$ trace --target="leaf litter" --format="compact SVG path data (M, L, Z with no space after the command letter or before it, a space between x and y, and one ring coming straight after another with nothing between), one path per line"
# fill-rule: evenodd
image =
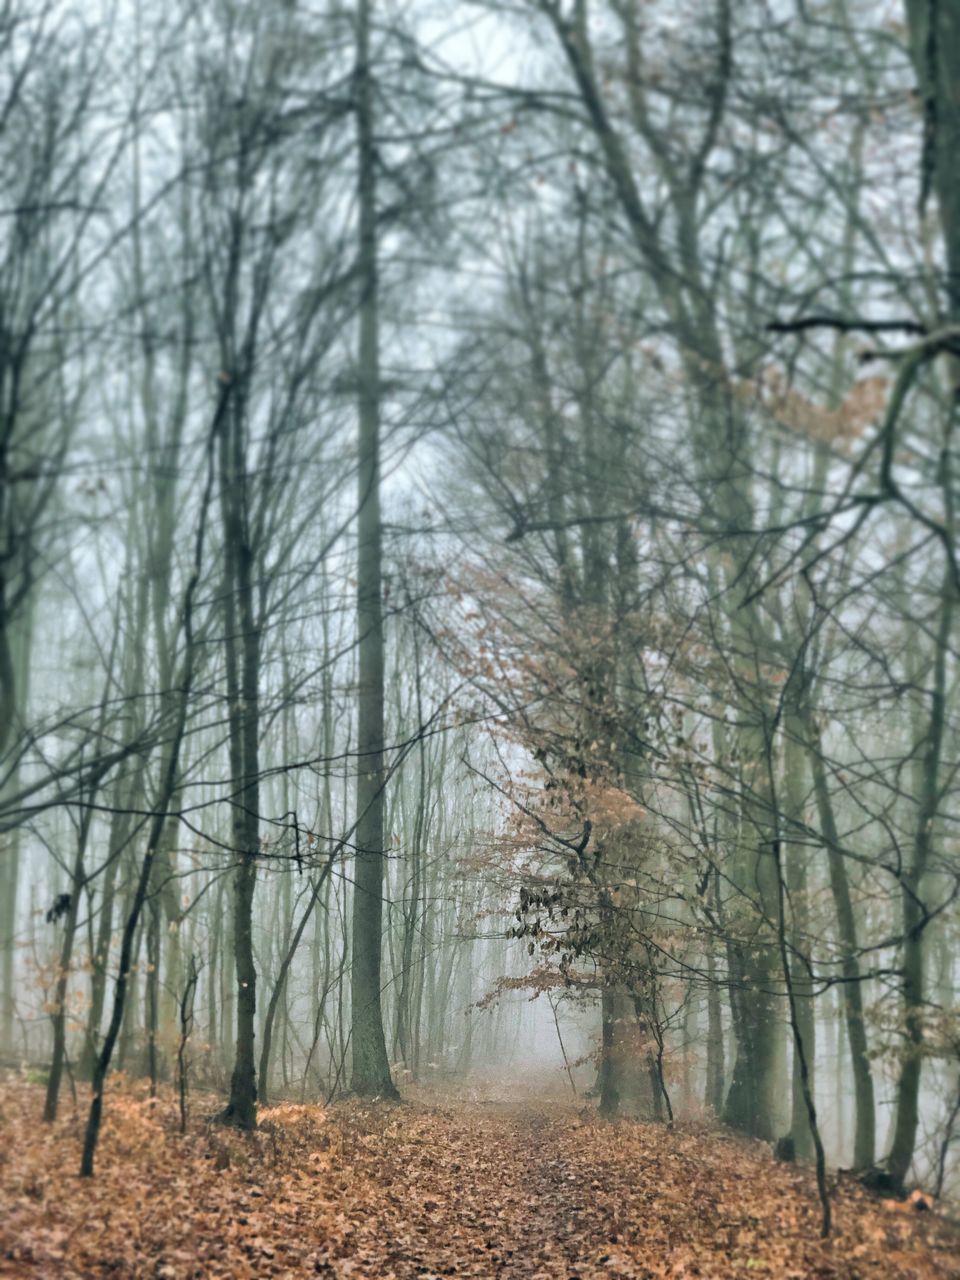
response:
M943 1212L897 1212L846 1177L835 1188L836 1232L826 1243L818 1239L818 1207L810 1171L776 1163L766 1147L720 1133L631 1122L603 1123L591 1112L550 1104L526 1106L421 1099L403 1104L340 1102L329 1107L282 1105L263 1110L258 1133L240 1136L201 1115L206 1099L197 1095L188 1132L181 1136L173 1095L151 1099L143 1087L112 1082L95 1179L77 1177L84 1108L66 1105L54 1126L41 1124L42 1089L15 1080L0 1086L0 1276L57 1278L150 1277L159 1280L322 1276L350 1280L496 1276L571 1280L752 1277L897 1280L960 1277L960 1240Z

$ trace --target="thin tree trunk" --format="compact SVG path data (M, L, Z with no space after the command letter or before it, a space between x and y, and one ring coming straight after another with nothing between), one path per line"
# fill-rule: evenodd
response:
M716 974L716 964L712 942L707 957L708 985L707 998L707 1056L705 1090L705 1102L718 1118L722 1114L724 1093L724 1051L722 1014L719 983Z
M809 713L805 718L806 735L810 746L809 756L822 835L827 848L831 887L836 911L841 953L841 966L845 1015L855 1093L854 1167L863 1170L871 1168L874 1162L876 1140L874 1087L865 1022L856 923L846 866L842 852L818 736Z
M801 1056L794 1045L792 1072L792 1090L790 1132L797 1157L810 1158L816 1154L809 1124L807 1095L815 1096L816 1029L813 985L808 974L794 974L792 978L794 1001L793 1013L803 1046L807 1077L803 1075ZM794 956L807 957L809 952L810 924L809 895L805 848L794 840L787 844L785 876L789 897ZM804 785L804 760L802 728L796 717L788 714L784 721L783 786L787 830L802 824L805 792Z
M304 933L326 881L332 862L328 862L312 887L308 901L282 959L266 1011L259 1071L261 1102L267 1105L269 1070L274 1022L282 993L286 984L290 969Z
M154 852L161 840L177 778L195 667L193 616L195 596L200 581L207 518L213 481L213 443L220 416L226 407L226 394L221 393L208 447L208 467L206 485L202 499L192 567L183 597L182 624L184 639L183 677L178 693L175 722L172 728L162 770L157 809L149 829L146 846L132 903L125 922L121 942L119 967L110 1022L93 1072L91 1105L86 1126L80 1169L80 1176L92 1177L102 1118L104 1087L114 1048L122 1025L128 978L135 938L153 869Z
M357 11L357 46L355 76L358 164L360 310L358 368L359 456L358 460L357 577L358 684L357 703L357 813L352 922L351 1012L352 1090L362 1095L396 1097L386 1050L381 1003L381 966L384 860L384 698L379 440L380 413L376 204L376 163L370 59L370 0L359 0Z
M229 425L224 424L220 452L220 490L224 536L224 647L229 705L229 748L232 800L232 841L236 864L234 876L233 938L236 973L236 1040L228 1103L221 1116L221 1121L241 1129L255 1129L257 1096L255 1052L256 987L257 976L253 945L253 907L259 847L259 678L260 632L256 622L253 594L254 553L250 541L243 434L243 404L235 402Z
M84 858L93 811L92 807L85 807L82 812L77 838L77 846L71 875L67 909L64 918L64 928L51 1018L53 1027L53 1044L51 1068L48 1079L44 1110L44 1121L51 1122L56 1119L60 1087L66 1051L66 1032L67 1018L66 999L79 911L85 880Z
M940 776L947 707L947 664L953 621L956 593L949 564L944 577L944 599L937 633L930 715L927 724L920 782L921 786L911 862L901 877L902 925L903 930L902 995L906 1036L906 1046L897 1087L894 1135L887 1163L890 1176L898 1185L903 1183L912 1162L919 1119L919 1099L923 1061L925 986L924 963L924 931L928 918L923 898L924 880L933 844L935 826L941 798Z

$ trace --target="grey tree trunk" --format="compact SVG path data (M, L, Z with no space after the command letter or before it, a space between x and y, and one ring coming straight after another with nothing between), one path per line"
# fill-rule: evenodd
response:
M102 1118L104 1086L122 1023L136 935L152 874L154 853L161 839L178 774L181 750L184 739L195 667L193 619L194 601L201 574L207 512L209 507L213 476L211 435L207 480L201 507L192 568L184 592L181 622L184 639L183 671L175 717L163 763L156 811L152 819L132 901L124 923L111 1018L93 1071L91 1104L85 1131L80 1171L81 1177L92 1177ZM220 408L226 402L221 397Z
M860 1169L870 1169L875 1157L876 1130L874 1089L865 1019L856 922L850 888L817 732L809 714L806 718L807 739L810 745L809 754L821 831L828 851L828 865L840 940L844 1007L854 1083L856 1112L854 1146L854 1167Z
M67 1017L66 1000L80 904L86 878L84 859L93 810L86 807L82 812L70 882L70 889L64 921L64 929L52 1012L53 1042L51 1069L48 1079L44 1110L44 1120L50 1122L56 1119L60 1086L65 1062Z
M922 895L941 798L941 762L946 724L947 698L947 667L956 592L949 563L944 574L944 597L936 640L929 716L925 724L924 749L919 773L920 793L911 861L901 876L903 946L902 953L902 996L906 1042L896 1094L896 1116L892 1145L887 1162L889 1174L897 1184L903 1184L912 1163L919 1120L920 1087L923 1064L925 990L924 957L924 930L929 918Z
M808 882L805 847L792 841L786 848L786 876L792 924L795 971L793 978L794 1014L806 1061L806 1081L801 1070L801 1055L793 1048L790 1132L797 1156L808 1159L815 1154L807 1107L806 1095L815 1096L816 1033L815 989L798 958L808 956L811 931ZM796 717L787 714L784 725L785 737L783 762L785 814L788 825L802 823L805 793L804 780L804 759L802 730Z
M254 619L252 570L253 552L249 547L241 493L242 463L236 425L234 432L233 457L225 501L225 533L228 565L233 561L233 573L228 573L226 591L228 694L230 701L230 749L233 802L232 832L235 857L233 929L237 1008L235 1054L228 1104L221 1119L241 1129L255 1129L257 1096L255 1050L256 987L257 977L253 946L253 905L259 837L259 666L260 633ZM231 593L236 592L236 608Z
M358 459L357 584L358 678L357 705L357 814L352 917L351 1020L352 1067L351 1088L363 1096L398 1096L390 1074L384 1034L381 998L381 963L384 863L384 665L382 609L382 533L380 507L380 415L376 201L376 163L370 59L370 1L360 0L357 11L355 90L358 156L359 264L361 287L359 325L358 384L359 454Z
M20 874L20 829L18 825L4 836L0 850L0 1045L7 1049L12 1047L16 1000L16 929ZM21 615L12 626L14 663L15 703L19 715L23 716L28 703L33 633L33 603L28 601ZM18 765L13 768L7 787L14 794L20 783L20 769Z
M724 1074L724 1048L721 1003L712 941L707 956L707 969L709 984L707 994L707 1051L704 1102L718 1118L722 1114L725 1087Z
M330 862L320 873L310 890L309 897L300 919L286 946L273 987L266 1013L259 1070L262 1102L266 1105L269 1080L270 1058L274 1025L280 1001L285 990L288 976L302 938L327 879Z
M402 904L402 937L400 953L395 1042L407 1070L412 1070L414 1058L411 1043L411 993L414 977L414 951L416 934L420 924L423 851L428 782L427 777L426 743L421 739L417 746L418 756L417 793L410 856L412 864L408 892ZM423 717L420 640L414 630L414 671L417 725L422 727Z

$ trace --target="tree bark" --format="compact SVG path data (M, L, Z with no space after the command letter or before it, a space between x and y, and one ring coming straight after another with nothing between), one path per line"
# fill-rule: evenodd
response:
M854 1146L854 1168L866 1170L873 1166L876 1140L874 1087L866 1030L856 922L849 883L817 732L808 713L804 719L821 833L827 847L830 882L836 911L841 955L844 1009L854 1082L856 1109Z
M920 772L920 793L911 861L901 875L903 948L902 957L902 996L906 1042L896 1093L896 1115L892 1145L887 1161L889 1175L899 1186L907 1176L913 1157L919 1120L919 1100L923 1061L925 989L924 932L929 917L923 898L924 880L933 844L934 831L941 799L940 774L947 713L947 667L954 613L955 589L949 563L944 573L944 597L936 640L933 686L930 692L930 713L925 728L925 745Z
M381 964L384 863L384 670L382 604L382 533L380 509L380 415L376 201L376 163L370 59L370 0L358 3L355 82L358 160L360 311L359 320L358 385L359 450L358 465L357 625L358 635L357 753L358 762L356 844L352 913L351 1022L352 1063L351 1088L360 1095L396 1097L386 1051L381 1002Z

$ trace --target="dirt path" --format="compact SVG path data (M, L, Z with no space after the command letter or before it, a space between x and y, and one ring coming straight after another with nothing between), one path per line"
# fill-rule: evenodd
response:
M262 1113L260 1131L250 1138L209 1123L216 1099L196 1099L189 1133L179 1134L173 1096L151 1100L140 1087L110 1093L96 1179L77 1179L84 1107L68 1108L53 1127L41 1125L42 1089L16 1081L0 1086L0 1276L29 1280L255 1280L324 1277L328 1280L424 1280L448 1276L557 1280L732 1278L886 1280L960 1277L960 1253L935 1213L917 1216L884 1206L850 1183L841 1183L835 1194L836 1235L824 1245L817 1239L818 1205L809 1172L774 1163L766 1148L714 1133L674 1132L655 1125L599 1123L589 1111L539 1103L438 1102L427 1095L401 1105L342 1103L328 1109L283 1105Z
M818 1239L818 1208L808 1172L774 1163L765 1147L719 1136L673 1133L655 1125L600 1124L569 1109L476 1104L426 1109L355 1110L335 1124L345 1136L343 1156L365 1166L356 1149L377 1151L374 1193L357 1207L350 1254L332 1265L332 1275L417 1277L454 1276L521 1277L548 1280L597 1280L601 1277L825 1277L876 1278L960 1276L960 1255L926 1222L882 1208L853 1185L837 1189L838 1234L824 1246Z
M472 1106L401 1118L398 1130L388 1123L377 1139L389 1153L380 1165L380 1180L369 1205L370 1220L357 1226L358 1260L372 1260L397 1275L560 1276L578 1275L577 1264L587 1256L600 1260L610 1235L599 1211L596 1185L585 1184L582 1170L576 1173L560 1151L559 1135L570 1120L499 1106ZM390 1207L384 1215L381 1191Z

